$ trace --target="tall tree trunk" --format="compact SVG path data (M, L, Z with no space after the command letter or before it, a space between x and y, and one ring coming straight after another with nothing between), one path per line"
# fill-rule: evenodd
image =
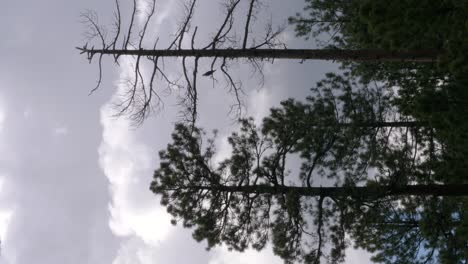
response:
M177 190L203 190L251 194L280 194L293 193L300 196L340 197L369 198L406 195L423 196L468 196L468 184L448 184L444 185L432 184L427 185L416 185L394 186L381 186L377 185L373 186L355 187L307 187L285 186L258 185L246 186L228 186L224 185L202 186L188 186L177 188L171 188L165 189L166 191Z
M192 49L154 50L141 49L137 50L119 49L89 49L85 47L83 48L78 48L82 53L86 53L91 57L97 54L120 56L124 55L141 56L168 57L209 57L232 58L246 58L269 59L290 59L313 60L355 61L405 62L434 62L439 54L438 50L389 51L373 49L353 50L327 49Z
M391 121L387 122L383 121L377 121L373 122L366 122L338 123L320 124L314 125L316 124L310 124L310 126L315 127L348 127L371 128L391 128L389 127L398 128L396 127L401 128L412 127L412 128L428 126L429 125L427 122L411 121Z

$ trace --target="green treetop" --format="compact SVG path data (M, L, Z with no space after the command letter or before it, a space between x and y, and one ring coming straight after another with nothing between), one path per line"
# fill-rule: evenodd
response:
M322 263L325 259L332 263L344 261L344 251L348 245L346 233L360 246L376 253L375 260L391 263L422 263L446 256L460 260L464 245L459 242L462 238L460 226L464 217L459 196L468 195L468 186L461 184L444 184L434 181L433 171L426 165L428 158L423 157L430 138L416 135L428 132L427 125L395 112L389 91L353 79L348 75L330 75L318 84L304 103L291 100L284 101L280 108L275 108L258 129L252 120L242 120L240 130L229 137L232 153L227 159L215 165L216 151L213 139L205 140L205 133L199 128L178 124L173 134L173 142L160 154L161 164L154 174L151 190L162 196L161 202L174 218L173 222L182 222L183 226L194 229L193 237L198 241L206 240L209 248L222 243L235 250L242 251L249 247L261 250L271 240L274 252L287 262ZM448 223L439 225L441 232L430 233L428 228L440 212ZM454 206L450 207L450 213L437 211L444 207L435 205L452 201ZM294 159L299 159L301 165L295 169L288 164ZM409 247L414 241L421 241L417 245ZM446 241L444 234L453 237ZM411 230L408 236L403 230Z

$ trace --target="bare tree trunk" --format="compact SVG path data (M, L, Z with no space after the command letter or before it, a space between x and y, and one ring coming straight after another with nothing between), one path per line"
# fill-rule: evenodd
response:
M159 57L212 57L227 58L272 59L289 59L312 60L354 61L398 62L431 62L435 61L440 52L436 50L393 51L379 50L374 49L354 50L326 49L178 49L168 50L134 49L136 50L124 49L99 49L77 48L83 53L87 53L90 58L96 54L103 55L113 55L118 57L125 55Z
M220 77L226 82L228 90L235 98L232 108L241 118L243 108L241 82L232 76L229 67L232 60L243 59L252 66L253 71L263 80L262 61L278 59L314 60L377 62L409 62L428 63L436 61L441 51L433 50L390 51L373 49L355 50L325 49L288 49L279 37L285 27L274 28L271 23L266 23L264 32L260 34L251 34L255 16L261 7L260 0L249 0L247 14L242 33L236 32L237 11L243 0L228 0L223 6L225 14L213 36L204 38L202 42L197 41L197 25L191 29L190 25L193 18L198 0L188 0L184 6L184 18L167 48L158 47L158 38L149 36L151 22L156 15L156 0L148 0L149 10L142 16L143 20L138 23L135 19L138 15L137 1L133 0L133 7L128 25L123 24L123 15L119 0L115 0L115 20L110 40L106 39L106 28L98 23L97 14L92 11L84 12L81 16L88 29L85 35L90 42L78 49L88 57L90 63L96 54L99 72L97 84L90 92L96 91L100 86L102 79L102 64L104 56L112 56L117 66L119 56L134 56L133 77L128 79L125 96L118 104L118 115L127 114L135 124L141 124L153 109L158 109L162 102L160 97L161 85L168 89L187 90L180 102L183 108L182 112L190 123L195 124L198 112L197 74L201 63L200 58L210 58L210 68L203 75L215 80ZM181 57L182 75L173 79L164 70L164 57ZM148 61L152 66L148 74L143 74L141 64ZM94 49L94 45L99 45L99 49ZM188 56L196 59L187 60ZM237 37L243 35L242 40Z
M202 186L187 186L171 189L166 189L166 191L175 190L206 190L236 193L255 194L280 194L293 193L300 196L313 197L341 197L370 198L405 195L424 196L468 196L468 184L447 184L445 185L433 184L427 185L415 185L393 186L380 186L380 185L360 187L309 187L260 185L242 186L228 186L224 185Z

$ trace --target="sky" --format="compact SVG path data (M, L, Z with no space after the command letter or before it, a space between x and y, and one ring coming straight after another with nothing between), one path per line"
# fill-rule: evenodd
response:
M90 64L74 47L84 45L83 26L80 22L80 13L87 9L97 10L101 22L112 21L113 0L92 1L53 0L27 1L5 1L0 9L0 125L0 235L1 243L0 264L59 263L111 263L115 264L192 263L226 264L237 263L283 263L267 248L260 252L249 250L243 253L230 252L222 246L207 252L205 242L198 243L192 239L190 230L170 225L170 217L159 204L159 200L149 189L153 171L157 166L157 153L167 145L174 125L180 118L175 92L163 98L165 107L145 121L142 126L134 127L128 119L115 117L113 104L123 87L120 80L129 74L131 61L122 58L120 69L107 61L104 65L104 78L100 89L89 95L96 83L97 69L95 64ZM249 115L258 121L269 112L269 108L290 97L304 98L313 84L329 71L336 71L337 65L324 62L277 61L264 67L265 81L262 86L246 65L241 64L233 68L234 75L243 80L245 94L243 99ZM203 79L200 88L200 125L209 129L219 128L218 147L222 153L228 153L226 138L236 126L227 113L233 97L221 86ZM167 42L176 29L181 7L181 1L160 0L157 6L156 18L151 26L152 34ZM201 1L194 23L202 29L199 38L210 35L210 27L223 16L220 7L216 1ZM263 10L275 23L285 25L287 18L302 9L303 1L271 0ZM295 38L292 28L288 27L281 37L291 47L311 48L313 44ZM347 263L368 263L369 255L362 251L349 249ZM143 0L139 0L139 7L144 8ZM122 0L124 8L130 0ZM176 71L168 74L178 75Z

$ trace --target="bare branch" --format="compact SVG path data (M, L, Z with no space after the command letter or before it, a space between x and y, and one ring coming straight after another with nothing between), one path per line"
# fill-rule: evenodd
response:
M227 60L226 58L223 58L223 61L220 67L220 68L223 73L225 78L228 80L229 92L233 92L235 96L236 103L237 104L232 107L231 106L230 112L232 112L232 110L236 109L238 110L237 117L242 116L242 107L243 105L241 99L240 94L242 91L241 87L241 83L236 83L228 72L226 64Z
M227 12L225 18L223 22L219 28L211 43L210 43L203 49L209 49L207 48L216 49L217 45L217 44L225 42L227 36L231 30L233 26L233 14L235 9L240 2L240 0L230 0L230 3L226 5Z
M247 15L247 19L244 30L244 36L242 48L245 49L246 49L247 44L247 40L249 32L249 28L252 15L253 8L256 1L257 0L251 0L249 7L249 10Z
M117 12L115 14L114 12L115 20L116 20L114 24L116 31L115 36L113 40L110 44L109 47L113 47L111 48L115 50L116 44L120 36L121 28L121 17L120 4L118 0L115 0L115 3ZM118 57L116 54L114 57L114 60L117 64L118 62Z
M100 86L100 85L102 81L102 61L103 55L102 53L99 57L98 64L98 73L99 71L98 77L99 75L98 80L96 86L90 91L89 95L93 94Z
M133 0L133 9L129 26L127 33L126 39L124 35L124 43L122 48L125 50L128 49L128 45L132 43L130 42L132 31L134 25L134 21L137 11L137 5L136 0Z
M191 3L188 5L184 5L186 12L185 18L183 20L182 25L178 31L178 32L174 38L174 39L167 49L171 49L175 47L178 49L182 49L182 44L185 33L187 33L189 26L191 20L193 16L195 7L197 0L191 0Z
M91 10L88 10L84 12L79 16L84 20L82 22L87 26L89 31L85 32L85 37L87 37L89 41L90 40L96 37L98 37L101 42L103 50L104 49L106 48L105 39L105 29L101 26L99 25L97 16L96 12L95 12Z
M198 67L205 64L200 59L210 57L210 69L205 75L213 80L213 86L216 81L215 72L219 69L228 87L228 91L233 93L236 103L231 107L231 111L237 110L236 115L238 119L242 114L242 84L234 78L228 67L228 62L237 58L242 58L253 65L253 74L262 73L262 61L276 54L264 54L257 58L253 53L247 56L237 54L238 40L234 31L236 14L241 0L226 0L224 6L225 14L213 37L207 45L197 49L196 37L198 30L197 26L191 31L190 26L194 16L197 0L190 0L184 6L184 17L175 36L166 49L156 49L159 38L152 41L148 35L151 29L151 22L156 14L156 0L148 0L147 12L140 14L136 0L132 1L133 5L129 14L130 18L125 34L122 34L123 9L119 0L115 0L116 10L114 11L113 34L112 39L106 44L104 27L99 26L96 13L89 11L81 16L90 31L86 33L89 40L96 38L102 45L101 49L89 48L87 44L82 47L78 48L81 54L86 54L90 63L95 54L99 54L99 77L96 87L91 90L91 94L98 89L102 81L102 66L104 55L111 55L115 63L119 66L119 57L124 56L132 57L133 71L124 83L127 87L125 92L120 95L123 100L115 105L119 108L117 115L127 114L136 124L140 124L153 110L153 106L162 104L160 96L161 90L157 88L161 83L166 86L169 92L175 89L185 89L184 98L181 102L186 108L187 119L194 125L197 113L198 93L197 89ZM249 33L255 11L259 6L259 0L252 0L250 3L245 24L243 46L244 52L251 52L258 48L275 46L275 40L279 33L267 30L263 41L255 45L255 41L252 37L253 48L246 48L250 38ZM164 67L166 57L176 57L183 58L181 64L182 74L175 77L166 73ZM185 34L191 34L190 49L183 49ZM135 30L139 30L138 40L135 36ZM213 54L207 56L202 52L212 52ZM146 72L147 61L151 66ZM145 17L141 20L136 18L140 15ZM117 49L120 41L121 48ZM144 46L151 45L149 49ZM187 58L193 56L193 60ZM176 52L173 56L169 54ZM178 82L182 79L182 83Z
M140 33L139 49L141 50L143 47L143 42L148 26L149 22L150 24L151 19L155 13L155 5L156 0L152 0L152 3L151 8L149 12L146 17L142 31Z

